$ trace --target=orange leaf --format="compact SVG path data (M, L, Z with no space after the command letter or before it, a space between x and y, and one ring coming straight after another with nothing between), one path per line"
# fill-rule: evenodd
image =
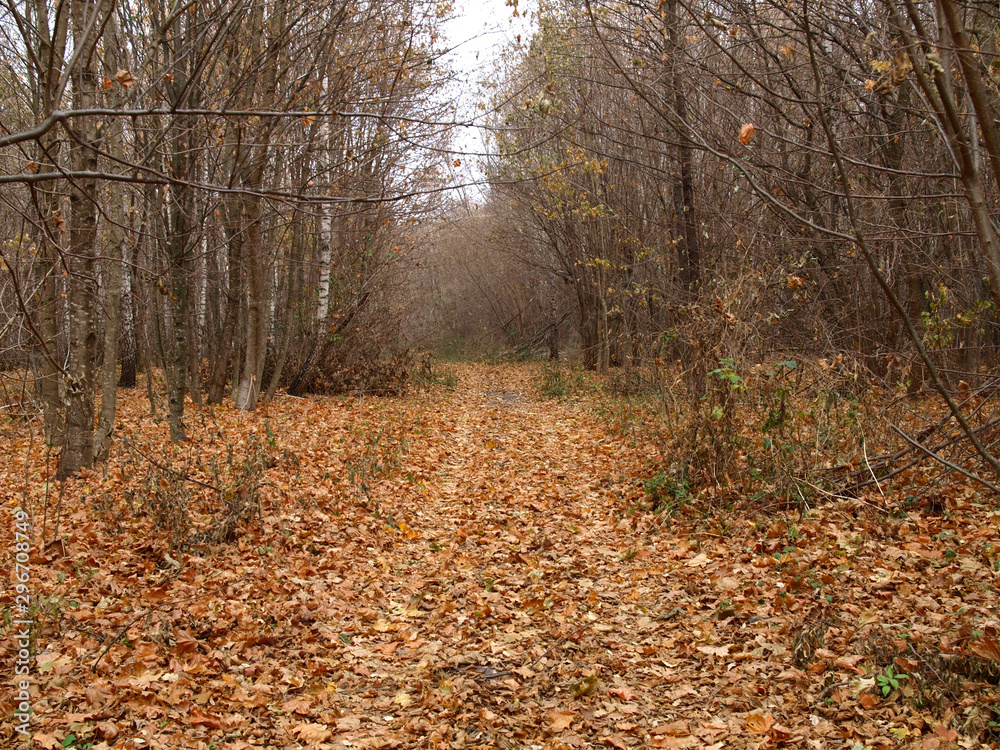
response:
M570 727L577 713L570 711L551 711L548 715L551 729L555 732L560 732Z
M625 701L631 701L635 700L636 696L627 686L622 688L612 688L608 690L609 695L617 697Z
M739 141L744 145L748 145L754 136L755 132L755 126L751 123L747 123L742 125L739 131Z
M748 732L761 735L768 733L774 724L774 719L771 713L764 715L754 713L748 716L745 725Z

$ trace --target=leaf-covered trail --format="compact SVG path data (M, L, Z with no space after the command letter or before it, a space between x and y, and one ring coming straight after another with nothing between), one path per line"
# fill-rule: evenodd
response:
M117 454L106 472L71 481L63 489L58 542L52 543L56 496L36 476L45 452L25 434L14 440L4 462L11 509L26 471L37 530L46 522L48 547L32 553L38 667L33 697L37 745L146 748L359 747L505 748L652 747L972 747L986 729L989 673L969 667L975 657L988 666L997 636L998 510L972 496L951 498L948 517L867 515L865 501L836 503L805 513L741 519L728 514L674 521L635 509L654 450L610 433L596 414L604 405L589 395L564 401L539 400L534 367L469 365L456 368L459 384L403 398L283 399L252 416L224 408L191 421L192 443L174 449L138 394L123 399L121 437L207 483L220 482L219 461L267 453L261 523L227 544L170 548L166 536L173 515L157 514L151 497L181 490L196 531L212 524L213 499L196 497L202 488L151 470L144 459ZM912 676L883 700L874 679L888 666ZM12 665L14 640L4 631L0 659ZM941 654L965 659L960 675ZM964 697L972 684L985 686L973 702Z

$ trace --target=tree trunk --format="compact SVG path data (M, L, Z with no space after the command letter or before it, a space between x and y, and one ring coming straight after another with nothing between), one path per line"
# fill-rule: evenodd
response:
M115 182L110 185L110 204L104 209L109 219L106 231L108 256L101 275L105 282L104 309L105 324L103 350L102 397L95 448L95 461L105 462L109 451L114 428L118 379L118 354L121 331L121 300L125 236L124 192L122 183ZM112 76L120 69L127 67L121 57L121 46L117 31L116 18L112 12L106 34L105 75ZM122 118L111 118L106 147L112 155L119 158L123 157L124 139ZM117 108L121 106L118 93L109 92L107 104Z
M96 177L79 176L70 183L72 218L69 236L69 312L70 348L65 398L65 438L56 477L64 479L94 464L94 399L96 343L95 304L97 296L95 249L97 230L98 191ZM98 78L93 68L96 26L90 26L91 15L97 11L97 4L91 0L72 0L74 49L81 50L73 76L73 103L78 110L95 108ZM96 139L96 120L89 116L81 116L73 120L74 138L71 142L71 158L74 170L92 175L97 172L97 153L93 146Z
M64 222L60 205L61 197L53 182L43 187L40 201L42 238L39 244L41 249L37 273L39 289L38 327L41 340L36 348L38 367L37 391L43 410L46 442L52 446L61 446L64 438L64 424L60 394L60 379L62 372L59 351L58 299L57 282ZM37 3L36 25L39 33L38 60L46 62L46 67L37 70L39 116L46 116L58 108L57 98L62 65L67 39L69 14L58 13L53 35L49 36L50 23L46 3ZM57 169L61 142L55 131L50 131L39 138L39 173L54 173Z
M681 67L679 59L682 47L682 29L677 0L669 0L666 5L668 28L668 55L671 66L671 86L673 94L673 107L676 120L673 124L679 138L678 152L679 174L675 179L674 202L678 229L677 236L680 240L678 248L682 282L688 292L695 294L700 286L701 272L700 242L698 231L694 193L693 151L688 133L687 114L687 100Z
M227 202L226 211L228 216L226 229L227 241L228 284L226 291L226 305L221 334L217 343L217 353L214 363L208 398L209 402L215 404L221 403L225 394L239 316L242 291L242 262L244 238L236 222L239 215L239 198L234 198Z
M255 410L260 394L266 351L268 324L267 282L264 264L264 251L261 244L260 209L257 198L248 199L247 213L250 224L247 229L248 243L252 249L248 259L248 287L244 363L234 401L236 408L243 410Z

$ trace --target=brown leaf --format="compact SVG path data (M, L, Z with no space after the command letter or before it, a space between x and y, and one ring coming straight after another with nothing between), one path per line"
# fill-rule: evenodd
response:
M934 730L934 735L945 741L950 742L956 741L958 737L958 733L956 730L947 728L944 724L938 724Z
M680 736L674 736L669 735L665 736L653 737L650 744L655 748L665 748L669 750L681 750L681 749L695 746L698 741L696 738L690 735Z
M349 715L338 719L336 726L337 732L345 732L357 730L360 726L361 722L360 717L355 715Z
M609 695L617 697L625 701L633 701L637 696L627 687L623 687L621 688L610 688L608 691Z
M748 732L760 735L767 734L771 729L774 724L774 720L773 715L769 713L764 715L753 713L748 716L744 725Z
M687 567L701 567L706 565L711 562L707 554L701 553L696 556L684 564Z
M124 69L119 69L116 74L115 77L119 84L127 91L133 85L136 83L135 77L128 71Z
M548 715L550 726L553 732L560 732L570 727L574 719L577 715L575 711L560 711L556 710L550 712Z
M282 709L287 713L296 713L302 715L309 715L311 708L311 702L305 697L300 695L292 698L282 703Z
M194 707L189 711L187 719L190 724L197 725L201 725L216 729L222 728L223 722L221 718L206 711L198 707Z
M1000 662L1000 644L995 640L987 636L979 640L970 642L968 646L968 650L977 655L985 659Z
M739 129L739 140L741 144L748 145L754 136L755 132L755 126L751 123L746 123Z
M318 723L303 723L294 727L292 731L299 739L310 744L318 744L324 742L333 735L327 725Z
M64 747L59 739L53 734L44 733L34 735L33 740L36 745L47 750L51 750L54 748L62 748Z
M119 728L113 721L107 720L97 723L95 726L95 732L103 739L112 743L119 734Z
M864 692L858 698L858 702L866 709L873 709L879 704L879 700L872 692Z
M650 730L650 735L659 735L686 736L690 734L690 730L689 723L684 720L680 720L667 724L658 726Z

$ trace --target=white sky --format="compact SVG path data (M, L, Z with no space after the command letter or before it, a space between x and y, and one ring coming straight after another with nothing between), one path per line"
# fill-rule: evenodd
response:
M445 26L448 46L457 48L446 60L457 73L459 80L458 102L459 106L458 118L464 120L476 115L481 119L485 113L476 109L480 102L487 103L487 95L481 91L480 84L484 77L495 76L495 63L505 49L520 35L522 44L528 45L533 28L533 13L536 0L518 0L518 17L514 17L515 8L505 5L505 0L454 0L456 17ZM463 162L455 177L480 178L476 154L485 150L482 135L475 127L458 131L455 147L466 154L457 155Z

